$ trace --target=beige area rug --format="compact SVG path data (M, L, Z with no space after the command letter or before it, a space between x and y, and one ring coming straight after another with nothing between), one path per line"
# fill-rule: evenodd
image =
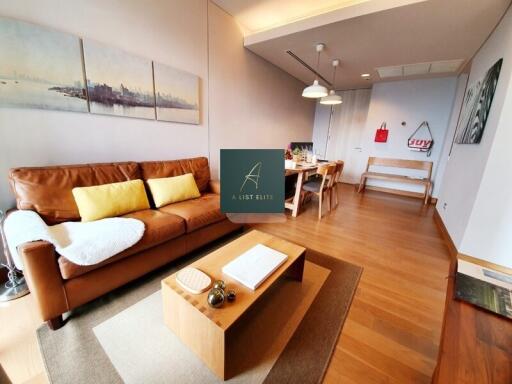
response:
M165 277L222 245L222 241L181 259L170 265L104 296L72 312L64 327L54 332L45 325L37 329L38 340L49 379L53 383L119 383L125 382L164 383L201 383L216 382L216 378L161 322L160 280ZM252 327L256 330L264 329L265 343L261 342L258 332L250 334L251 328L239 331L247 338L240 344L242 352L235 356L242 372L233 378L231 382L268 383L317 383L322 380L336 344L361 274L362 268L313 251L307 251L307 278L303 286L292 280L283 279L274 286L268 300L266 296L251 311L248 318L259 319ZM287 309L278 313L277 307ZM293 308L292 296L297 306ZM249 343L253 349L245 348ZM251 342L256 337L258 342ZM230 237L223 242L234 239Z
M206 383L223 383L201 361L164 324L161 290L136 304L94 328L94 333L124 382L128 384L138 384L144 382L158 384L173 382L187 384ZM331 271L310 262L305 262L303 283L287 279L281 279L272 288L244 317L233 338L235 342L233 354L227 358L237 373L228 383L262 383L299 324Z

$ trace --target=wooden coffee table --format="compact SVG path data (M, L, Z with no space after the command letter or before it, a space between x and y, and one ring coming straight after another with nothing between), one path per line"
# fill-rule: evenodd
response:
M165 324L220 378L224 380L232 376L232 370L229 364L229 342L233 332L230 332L243 315L258 299L262 298L271 286L282 276L287 276L298 281L302 281L305 257L305 248L257 230L253 230L191 264L190 267L195 267L207 274L214 280L221 279L225 281L229 289L234 289L237 294L236 300L230 303L226 302L221 308L215 309L208 306L207 299L208 292L200 294L192 294L184 290L176 281L176 273L162 280L163 311ZM234 280L224 275L221 270L223 266L257 244L262 244L288 255L287 261L280 267L254 291L250 290Z

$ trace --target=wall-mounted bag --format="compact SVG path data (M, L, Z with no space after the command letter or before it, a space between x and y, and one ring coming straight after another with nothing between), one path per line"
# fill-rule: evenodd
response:
M388 136L389 131L386 126L386 122L383 122L380 127L380 128L376 130L375 138L375 142L378 142L383 143L387 142Z
M414 151L426 152L428 158L430 156L434 143L434 141L428 122L424 120L408 139L408 148ZM423 139L415 138L415 135L419 132L422 127L426 127L427 130L430 137L430 139Z

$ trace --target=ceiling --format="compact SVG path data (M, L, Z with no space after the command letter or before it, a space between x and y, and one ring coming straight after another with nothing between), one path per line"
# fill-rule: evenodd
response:
M245 46L249 49L305 83L311 83L315 75L300 64L285 51L290 50L301 59L312 67L316 66L315 44L320 42L326 44L319 69L321 75L328 80L332 79L331 61L339 57L341 61L336 78L335 89L366 88L381 80L375 68L453 60L469 61L492 31L510 4L512 0L369 0L363 1L303 0L213 0L221 7L234 16L245 31ZM424 75L415 75L409 78L437 77L450 74L429 73ZM370 73L370 79L361 78L361 73ZM266 12L280 15L279 19L268 16ZM298 5L291 8L284 6L285 3ZM455 72L460 73L465 63Z
M244 34L251 34L279 26L305 18L313 16L344 7L365 2L370 0L214 0L212 1L235 17Z

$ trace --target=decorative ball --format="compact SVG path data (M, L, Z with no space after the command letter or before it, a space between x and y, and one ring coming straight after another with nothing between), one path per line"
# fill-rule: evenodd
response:
M230 302L234 301L236 298L236 292L233 290L228 290L227 293L227 300Z
M225 282L222 280L216 280L213 285L213 288L217 288L220 289L225 290L226 286Z
M225 294L223 290L218 288L215 288L211 289L208 295L207 300L209 305L214 308L218 308L222 306L225 300Z

